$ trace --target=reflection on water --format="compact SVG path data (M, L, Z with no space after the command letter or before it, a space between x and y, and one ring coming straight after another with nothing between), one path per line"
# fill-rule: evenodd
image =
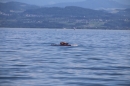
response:
M110 30L112 31L98 30L99 31L93 30L65 30L31 29L19 29L1 28L0 31L0 82L1 86L130 86L130 31ZM78 44L78 46L51 46L52 43L59 43L60 41L64 41L68 42L72 44Z

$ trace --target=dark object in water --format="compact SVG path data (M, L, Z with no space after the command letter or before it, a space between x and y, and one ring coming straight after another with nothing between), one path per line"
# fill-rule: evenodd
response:
M60 44L50 44L53 46L72 46L68 43L64 42L60 42Z
M60 42L60 46L72 46L68 43L64 42Z

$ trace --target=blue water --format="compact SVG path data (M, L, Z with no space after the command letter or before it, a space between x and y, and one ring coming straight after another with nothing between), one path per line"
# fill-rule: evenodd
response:
M14 28L16 29L8 28L0 28L0 86L130 86L130 30L73 30L61 29L63 30L55 29L42 29ZM79 46L51 46L52 42L58 44L62 41L68 42L71 44L76 44Z

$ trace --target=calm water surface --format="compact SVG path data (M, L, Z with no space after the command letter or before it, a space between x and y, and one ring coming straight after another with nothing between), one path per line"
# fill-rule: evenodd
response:
M27 29L29 28L22 29L0 28L0 86L130 86L130 30L70 30L64 29L66 30L50 29L52 30L46 29ZM58 43L62 41L66 41L72 44L76 44L79 46L51 46L52 43Z

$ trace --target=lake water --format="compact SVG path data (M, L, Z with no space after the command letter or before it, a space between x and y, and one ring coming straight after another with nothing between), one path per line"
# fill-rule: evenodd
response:
M73 30L61 29L63 30L57 29L42 29L14 28L16 29L8 28L0 28L0 86L130 86L130 30ZM71 44L76 44L79 46L51 46L52 42L58 44L62 41L68 42Z

